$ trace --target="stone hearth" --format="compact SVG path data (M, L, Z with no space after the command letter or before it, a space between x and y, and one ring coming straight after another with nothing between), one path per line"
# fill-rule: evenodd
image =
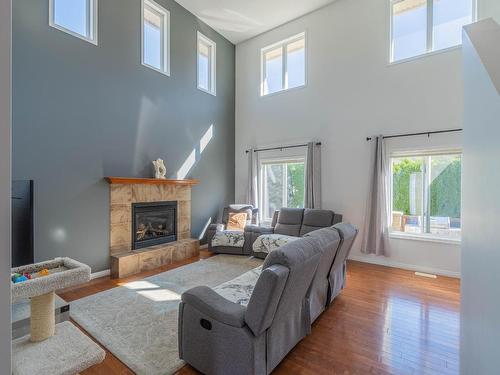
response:
M168 180L125 178L108 177L107 180L110 184L110 241L111 273L113 278L120 278L167 264L199 255L199 241L191 238L191 187L198 182L194 180ZM132 250L132 203L142 203L163 202L166 201L177 201L177 241L162 244L136 250Z

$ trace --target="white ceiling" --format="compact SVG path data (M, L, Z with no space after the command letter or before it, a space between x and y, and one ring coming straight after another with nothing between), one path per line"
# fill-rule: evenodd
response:
M174 0L178 3L213 28L232 42L236 44L248 39L324 6L335 0L221 0Z

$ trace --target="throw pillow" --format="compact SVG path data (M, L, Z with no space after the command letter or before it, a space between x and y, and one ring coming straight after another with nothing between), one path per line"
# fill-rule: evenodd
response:
M243 231L245 227L247 218L247 213L229 213L228 218L227 230L234 231Z

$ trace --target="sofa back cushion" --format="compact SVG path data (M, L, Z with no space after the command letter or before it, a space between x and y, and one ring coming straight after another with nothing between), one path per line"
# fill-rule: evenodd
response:
M278 214L277 222L274 228L274 233L281 234L298 237L300 235L300 231L302 224L304 209L296 208L281 208Z
M300 236L303 236L308 233L319 229L329 227L333 224L334 216L335 216L334 212L330 210L313 209L305 208L304 213L302 224L300 231Z

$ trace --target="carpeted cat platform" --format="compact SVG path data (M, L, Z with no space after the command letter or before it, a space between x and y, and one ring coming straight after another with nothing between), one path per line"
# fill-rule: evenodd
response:
M14 340L12 344L13 354L12 362L14 375L50 374L73 375L103 361L105 357L105 352L70 322L63 322L55 326L55 335L42 342L30 342L30 335Z

